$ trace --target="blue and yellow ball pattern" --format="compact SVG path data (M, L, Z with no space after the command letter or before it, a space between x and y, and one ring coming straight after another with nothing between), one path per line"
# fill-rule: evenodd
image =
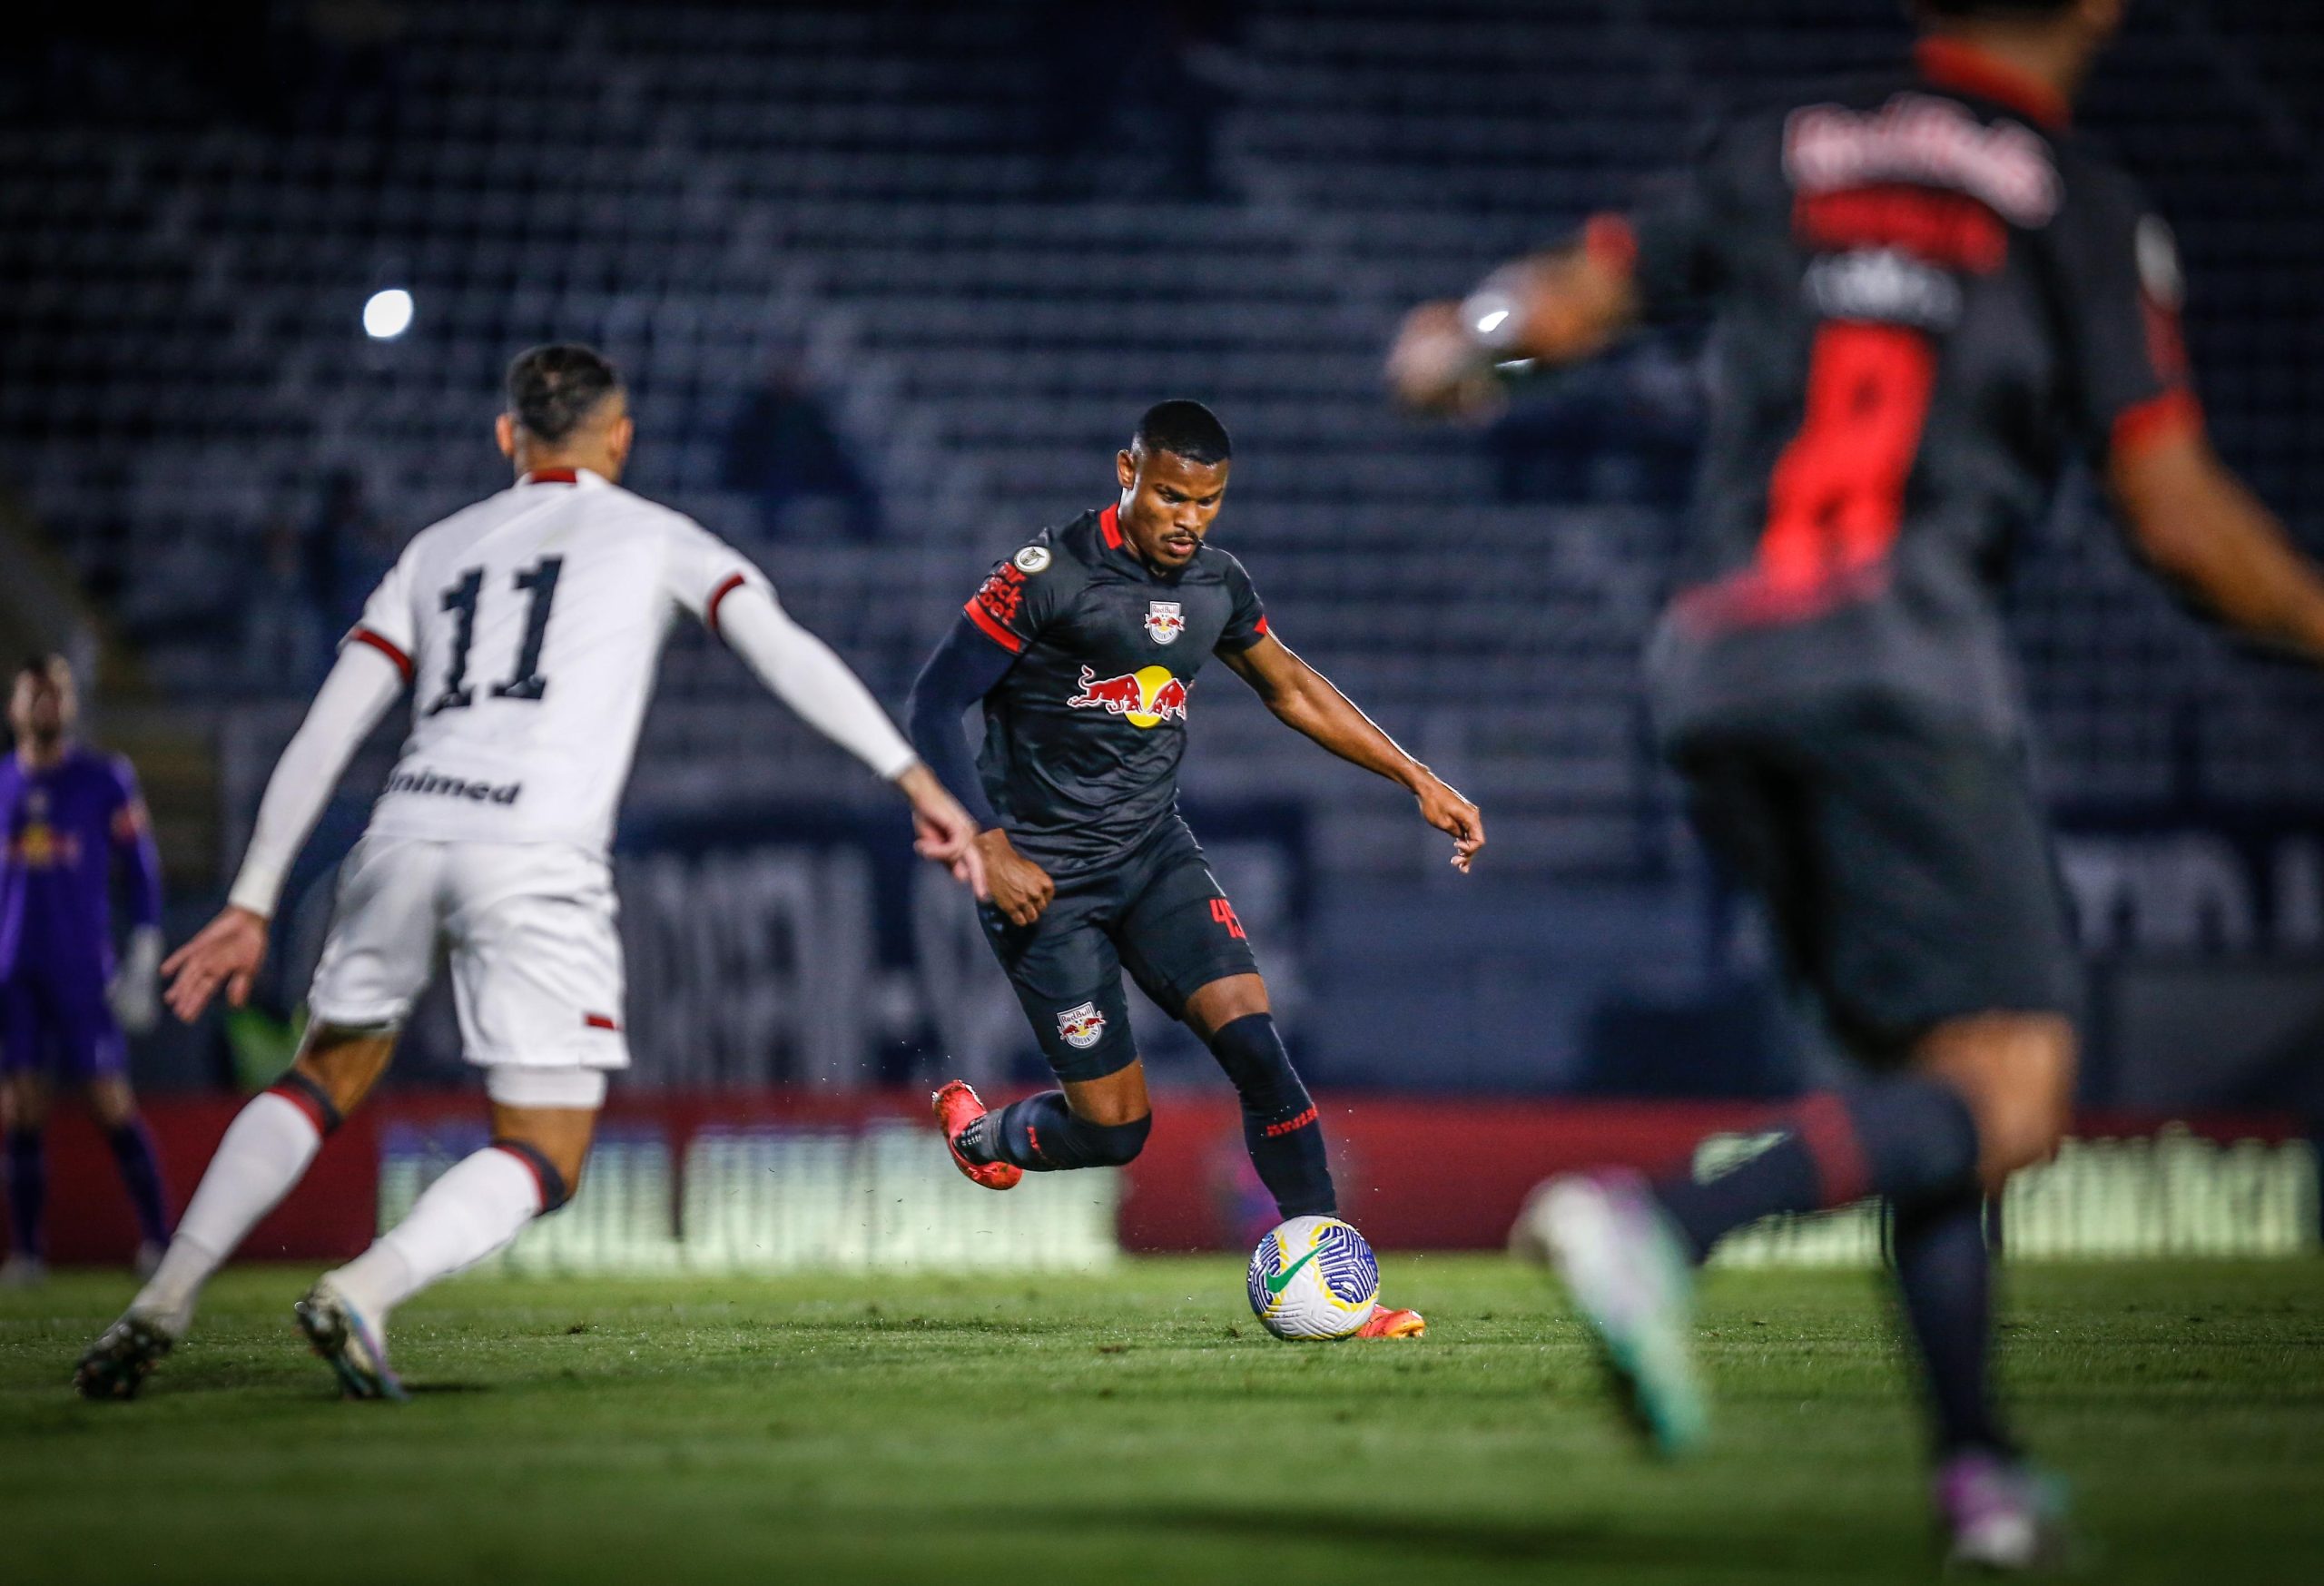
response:
M1379 1278L1376 1258L1364 1236L1353 1226L1335 1218L1311 1216L1291 1218L1265 1236L1254 1252L1246 1275L1246 1294L1255 1315L1275 1336L1294 1340L1339 1339L1355 1333L1371 1318L1376 1305Z

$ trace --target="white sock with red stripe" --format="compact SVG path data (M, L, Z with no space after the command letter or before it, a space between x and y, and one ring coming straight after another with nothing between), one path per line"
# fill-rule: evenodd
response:
M405 1219L354 1260L326 1276L376 1326L393 1307L428 1286L487 1258L507 1246L543 1209L543 1189L534 1167L514 1152L495 1145L475 1153L447 1170L419 1198Z
M320 1148L322 1134L311 1109L271 1089L248 1102L226 1131L155 1272L132 1303L131 1311L157 1320L174 1335L182 1335L189 1327L202 1286L252 1229L299 1182Z

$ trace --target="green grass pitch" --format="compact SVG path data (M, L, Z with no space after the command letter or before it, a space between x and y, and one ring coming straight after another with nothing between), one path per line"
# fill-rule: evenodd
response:
M1433 1334L1418 1344L1285 1345L1264 1335L1245 1309L1237 1265L1220 1259L1141 1259L1105 1277L820 1276L773 1281L461 1281L416 1301L396 1318L397 1359L419 1392L408 1405L341 1404L288 1324L306 1271L240 1269L215 1285L202 1328L130 1406L83 1404L64 1386L73 1357L127 1295L122 1277L76 1275L0 1301L0 1577L12 1581L584 1582L1137 1581L1902 1581L1931 1576L1915 1427L1878 1288L1869 1274L1719 1274L1707 1290L1706 1348L1722 1413L1714 1451L1685 1468L1660 1468L1634 1448L1600 1402L1579 1334L1539 1278L1494 1257L1389 1256L1392 1296L1430 1313ZM2246 1582L2324 1579L2324 1262L2032 1267L2012 1274L2005 1326L2007 1373L2026 1433L2074 1484L2096 1581Z

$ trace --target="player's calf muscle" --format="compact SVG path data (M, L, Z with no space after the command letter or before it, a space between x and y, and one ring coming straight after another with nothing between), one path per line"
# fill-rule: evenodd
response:
M495 1142L512 1142L537 1151L559 1174L566 1198L577 1191L594 1137L596 1111L589 1108L517 1108L495 1104L492 1109L492 1132Z
M397 1031L350 1030L322 1025L310 1030L291 1068L320 1089L342 1118L359 1105L384 1072L391 1058L397 1038Z

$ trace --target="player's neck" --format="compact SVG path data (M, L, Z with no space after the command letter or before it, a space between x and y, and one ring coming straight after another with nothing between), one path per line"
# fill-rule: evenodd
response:
M1925 63L1931 48L1945 54L1983 57L1983 64L2005 76L2021 79L2038 97L2054 101L2060 120L2077 96L2093 54L2086 39L2053 25L2019 25L1987 21L1932 29L1923 35L1923 56Z
M519 483L537 473L588 471L612 483L618 481L621 467L618 461L596 451L556 452L520 449L513 460L517 478Z
M25 737L17 745L16 755L22 767L28 772L42 772L54 769L63 763L70 750L71 739L65 735L59 735L45 742L31 736Z

